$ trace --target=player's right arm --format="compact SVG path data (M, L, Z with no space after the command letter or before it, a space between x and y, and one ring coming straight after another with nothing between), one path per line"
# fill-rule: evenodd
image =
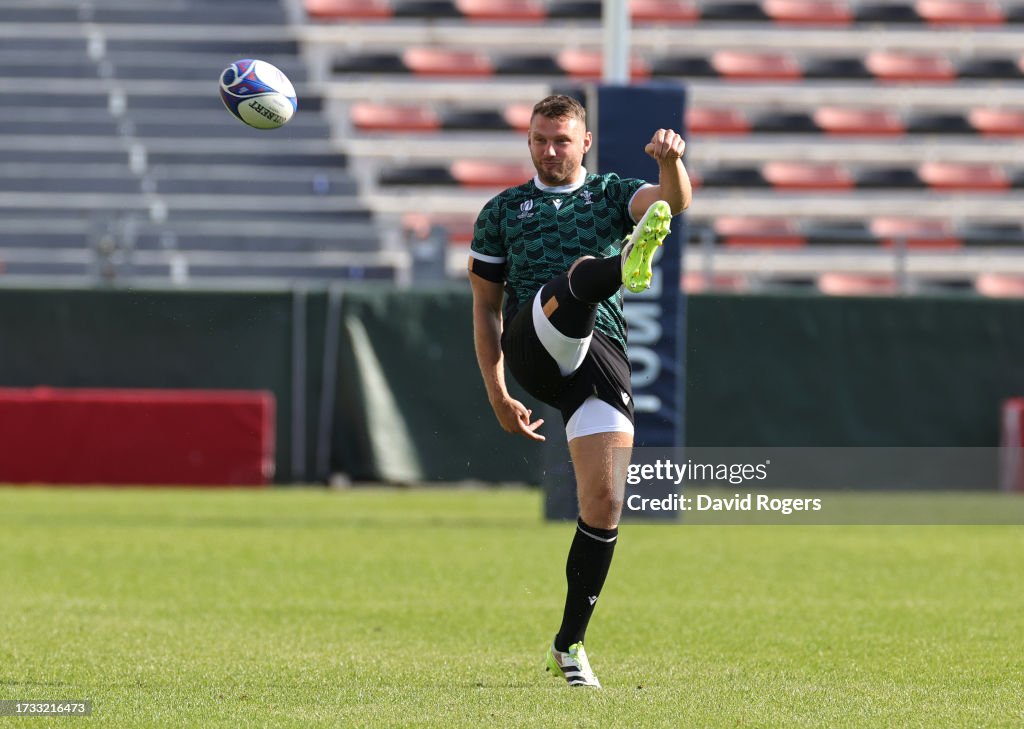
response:
M476 355L491 406L499 423L505 431L520 434L533 440L542 441L546 438L535 431L545 422L541 419L531 422L532 411L508 393L504 372L504 363L500 343L502 324L501 308L503 296L502 283L488 280L472 272L474 259L470 258L470 278L473 294L473 311L474 343Z
M477 358L492 409L502 428L507 432L520 434L533 440L545 440L536 431L543 421L530 421L531 411L522 403L511 397L506 386L503 354L501 348L503 292L507 273L507 248L504 230L501 195L486 204L477 219L470 250L469 275L473 293L474 344Z

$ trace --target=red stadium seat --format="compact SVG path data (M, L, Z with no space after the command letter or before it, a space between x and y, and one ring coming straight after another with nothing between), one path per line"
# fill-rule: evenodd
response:
M794 57L787 53L732 51L718 51L711 56L711 64L715 71L724 78L738 80L795 80L802 78L802 72L798 63Z
M545 19L547 15L546 6L538 0L456 0L455 4L458 10L467 20L488 22L495 21L531 22L541 21Z
M1024 276L1004 274L989 273L977 276L975 280L975 288L978 293L984 296L996 298L1024 298Z
M568 75L574 78L587 79L600 79L603 72L603 54L599 51L594 51L575 49L567 49L560 52L557 57L557 62L560 68ZM630 73L633 80L644 79L650 77L650 67L641 59L635 56L630 59Z
M533 104L514 104L507 107L504 111L504 117L506 122L514 129L524 131L529 129L533 108Z
M519 185L531 179L536 172L530 163L506 163L481 160L457 160L452 163L450 170L453 177L459 185L466 187L494 187L501 188Z
M361 20L390 18L393 14L393 9L389 0L305 0L305 8L311 19L320 20L341 20L356 19Z
M490 76L493 72L493 66L488 56L478 51L462 51L439 48L423 48L408 48L402 55L403 62L410 71L417 75L468 77Z
M418 106L392 106L367 102L357 102L351 107L350 114L353 125L361 131L433 131L439 129L440 125L438 116L430 107Z
M714 229L724 245L732 247L759 247L790 248L803 247L806 243L805 237L799 233L795 224L789 219L770 218L722 217L714 220Z
M692 23L699 20L700 14L697 3L691 0L630 0L629 8L632 21L636 23Z
M826 163L772 161L764 164L761 175L776 189L823 191L851 189L854 185L854 180L846 169L838 165Z
M948 58L941 56L931 56L912 53L889 51L873 51L865 59L865 66L878 80L901 82L909 81L916 82L944 82L954 80L956 76L955 68Z
M405 213L401 218L401 225L403 230L418 238L426 238L434 224L429 214L417 212Z
M1002 25L1007 21L999 4L985 0L917 0L914 5L914 9L923 20L932 25L966 25L970 26L987 25Z
M449 243L455 245L469 245L472 241L474 230L475 216L455 215L431 215L423 213L408 213L402 216L402 228L416 238L425 239L434 228L440 227L446 231Z
M852 21L853 15L847 3L842 1L828 0L763 0L762 7L766 15L778 24L847 25Z
M874 219L870 222L870 231L883 247L893 247L902 240L908 249L949 249L961 247L962 241L954 234L951 224L946 220L883 217Z
M989 136L1015 136L1024 135L1024 110L992 108L975 108L968 113L968 120L971 126L981 134Z
M850 273L832 272L823 274L818 277L817 284L819 290L826 295L843 296L888 296L898 293L897 281L891 276Z
M888 110L878 109L853 109L842 107L822 107L814 112L813 117L815 123L825 134L844 135L899 136L905 132L905 127L898 114Z
M686 128L689 133L726 134L748 134L751 129L751 124L742 113L734 109L689 108L686 112Z
M749 289L748 283L745 277L737 275L713 274L709 280L703 273L696 271L688 271L682 275L681 287L688 294L696 294L714 291L740 293Z
M925 162L918 169L918 174L922 181L934 189L952 191L1000 191L1008 189L1011 185L1010 179L1000 166L974 163Z
M449 244L469 246L473 240L476 216L443 216L436 219L436 224L443 226L448 233Z

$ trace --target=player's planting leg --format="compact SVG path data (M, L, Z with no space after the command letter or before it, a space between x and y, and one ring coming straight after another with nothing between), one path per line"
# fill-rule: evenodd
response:
M620 457L624 450L631 448L633 439L632 432L600 432L571 439L569 445L577 481L580 515L566 563L567 592L562 622L548 655L548 669L562 674L571 686L601 686L590 667L583 647L586 631L608 574L618 536L618 523L621 513L628 458ZM612 409L604 403L594 400L584 405L596 403ZM589 417L602 417L599 407L597 414Z
M591 669L587 655L582 642L577 642L569 647L567 651L559 651L552 645L549 649L546 659L546 669L554 675L564 677L570 687L582 686L596 688L601 688L601 684Z

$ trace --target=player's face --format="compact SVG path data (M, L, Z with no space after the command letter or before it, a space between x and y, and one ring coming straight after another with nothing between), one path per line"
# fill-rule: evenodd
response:
M585 130L582 122L575 118L564 118L552 119L536 114L531 121L528 140L532 160L541 181L546 185L557 186L575 183L585 152L590 149L592 138L590 132Z

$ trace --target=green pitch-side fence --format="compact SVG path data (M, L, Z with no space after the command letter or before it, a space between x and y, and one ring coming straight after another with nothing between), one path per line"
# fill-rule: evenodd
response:
M215 388L267 389L277 397L277 480L282 483L321 480L334 471L359 480L463 480L538 482L545 467L543 449L501 432L489 410L472 349L470 297L464 287L402 292L375 287L271 292L214 291L0 289L0 386ZM983 300L971 297L868 299L807 296L706 296L690 298L686 342L686 442L696 445L834 446L838 445L991 446L998 444L998 409L1003 398L1024 394L1024 301Z

